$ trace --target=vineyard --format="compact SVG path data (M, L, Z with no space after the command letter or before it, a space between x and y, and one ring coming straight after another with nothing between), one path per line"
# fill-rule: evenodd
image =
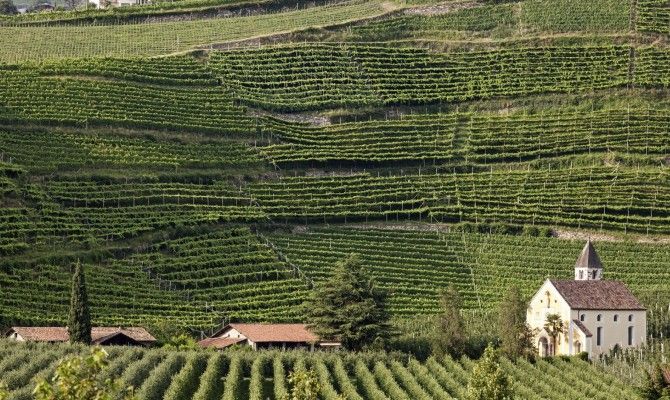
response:
M270 237L291 262L301 265L304 273L318 282L329 276L335 261L352 252L360 254L368 270L390 294L390 305L393 312L406 315L427 314L438 311L437 292L448 284L457 286L467 308L478 310L493 309L506 289L515 285L529 297L547 276L568 279L574 273L566 261L575 259L581 247L579 242L558 241L551 238L520 236L486 235L469 233L422 231L409 231L337 227L329 228L319 227L300 234L275 233ZM639 244L603 243L597 248L606 267L608 279L624 280L641 298L652 299L668 297L668 288L659 282L669 274L665 267L670 261L670 251L667 247Z
M408 360L375 353L349 354L312 354L285 352L228 352L224 354L205 352L173 352L157 350L110 348L110 364L104 372L105 376L135 387L139 397L145 399L251 399L282 398L288 391L288 374L302 366L315 370L320 387L319 398L336 400L342 395L350 399L463 399L475 360L431 357L423 363L414 359ZM639 395L630 387L588 363L575 359L567 360L553 359L532 364L525 361L502 360L503 369L508 373L517 399L639 399ZM9 387L11 400L29 399L33 386L32 377L47 377L61 358L84 351L79 347L21 345L2 342L0 346L0 373Z
M572 359L502 362L518 399L638 399L642 364L666 355L670 322L670 3L666 0L315 0L183 0L105 9L60 10L0 17L0 332L13 325L62 326L68 323L71 276L77 262L84 266L93 325L147 327L161 342L182 333L201 339L228 322L308 323L304 304L334 272L337 263L356 253L364 270L385 293L394 331L386 353L206 352L109 348L111 363L105 375L135 387L139 399L283 399L290 389L289 373L304 366L316 372L322 400L463 399L476 359L430 356L429 341L442 290L451 285L460 292L465 327L480 347L499 339L495 313L504 294L516 286L527 300L547 278L570 278L584 240L591 237L603 262L605 278L624 282L647 309L650 346L633 355L590 363ZM11 400L30 399L35 379L51 376L59 359L85 350L75 346L17 345L0 340L0 383L8 384Z

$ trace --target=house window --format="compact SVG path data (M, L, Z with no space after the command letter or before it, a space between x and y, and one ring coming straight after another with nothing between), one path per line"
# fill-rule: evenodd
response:
M602 318L602 316L603 315L599 314L597 316L597 321L600 322Z
M628 321L631 322L633 321L633 316L631 313L628 317Z
M603 335L603 328L601 327L597 327L597 346L601 346L602 345Z
M614 322L618 322L618 314L615 314L613 318Z
M581 314L580 317L580 321L583 321L581 322L585 321L585 314Z
M579 272L579 279L582 280L583 280L583 272L585 271L581 270Z
M633 326L629 326L628 329L628 345L631 346L633 345L633 340L634 328Z

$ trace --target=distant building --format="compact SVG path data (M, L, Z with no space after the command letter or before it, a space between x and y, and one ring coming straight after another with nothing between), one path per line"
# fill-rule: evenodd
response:
M263 349L306 349L313 350L317 347L328 348L337 348L341 345L336 342L323 342L303 324L253 324L233 323L225 326L211 337L197 342L201 346L222 349L235 344L251 346L254 350Z
M156 339L147 331L143 328L139 327L93 327L91 332L92 340L92 344L103 345L146 346L150 346L156 344ZM38 342L57 343L69 341L69 335L66 327L11 327L5 336L10 339L25 342Z
M123 7L141 5L151 4L151 0L89 0L89 3L95 4L96 8L117 7Z
M575 280L546 280L531 300L527 312L527 321L531 328L535 328L538 333L535 339L540 356L561 355L575 355L585 351L591 357L605 353L617 345L622 348L639 346L646 341L646 309L622 282L603 280L603 265L590 239L583 249L575 265ZM551 336L544 327L549 314L558 314L566 326L566 332L557 336L555 349Z

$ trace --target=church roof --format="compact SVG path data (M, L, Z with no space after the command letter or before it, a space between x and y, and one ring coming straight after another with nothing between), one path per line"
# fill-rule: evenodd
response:
M553 285L572 309L593 310L645 310L645 308L622 282L614 281L590 280L550 280Z
M592 268L602 269L603 267L599 257L590 239L589 239L585 245L575 265L575 268Z
M593 336L589 329L580 321L577 319L573 319L573 323L583 332L586 337L591 337Z

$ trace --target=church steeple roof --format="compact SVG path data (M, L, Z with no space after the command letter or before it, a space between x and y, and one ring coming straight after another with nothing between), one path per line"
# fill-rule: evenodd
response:
M590 239L589 239L585 245L575 265L575 268L603 269L603 267L599 257Z

